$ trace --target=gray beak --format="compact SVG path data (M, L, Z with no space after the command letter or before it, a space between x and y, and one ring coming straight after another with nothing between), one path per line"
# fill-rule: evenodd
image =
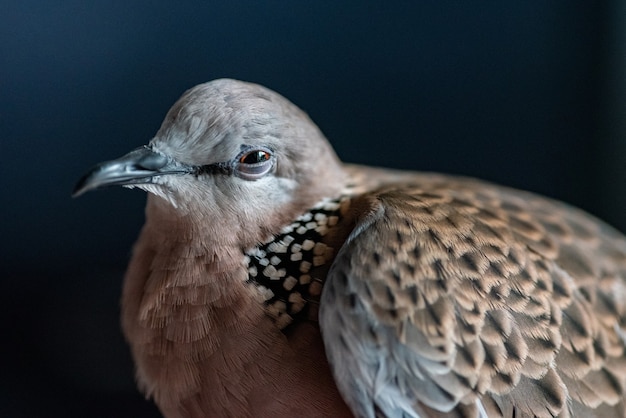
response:
M189 169L177 163L166 156L153 151L148 146L144 146L138 148L123 156L117 159L101 163L97 165L87 172L77 183L72 193L72 197L77 197L88 191L97 189L108 186L121 185L148 184L152 182L154 177L161 175L172 174L179 174L188 173Z

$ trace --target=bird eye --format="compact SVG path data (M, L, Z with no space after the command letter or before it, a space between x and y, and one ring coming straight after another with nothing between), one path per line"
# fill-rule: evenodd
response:
M274 160L270 151L263 149L253 149L241 154L236 160L234 173L239 177L248 180L257 180L269 172L272 168L274 164Z
M262 150L256 150L247 153L241 156L238 163L247 164L256 164L261 163L270 159L270 153Z

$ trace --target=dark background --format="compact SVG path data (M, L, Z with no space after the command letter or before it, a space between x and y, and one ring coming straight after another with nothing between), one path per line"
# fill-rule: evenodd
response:
M134 240L143 221L143 192L112 189L72 200L69 193L78 177L95 162L116 157L150 140L169 107L187 87L216 78L229 77L261 83L285 95L308 112L328 136L342 159L351 162L471 175L552 196L580 206L626 232L626 124L623 113L626 96L626 8L621 1L596 2L584 1L389 2L359 1L345 2L161 1L60 2L25 0L0 3L0 138L1 268L0 417L157 417L156 409L136 392L130 359L118 325L118 301L122 276Z

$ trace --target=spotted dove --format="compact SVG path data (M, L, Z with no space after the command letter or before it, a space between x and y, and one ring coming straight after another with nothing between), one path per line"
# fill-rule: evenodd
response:
M386 170L341 163L319 129L300 109L276 93L258 85L223 78L191 88L174 104L151 142L118 159L97 165L78 182L74 195L112 184L149 191L145 221L125 278L122 299L122 327L132 351L139 387L156 402L165 417L574 417L625 417L626 237L582 211L550 199L472 179L435 174Z

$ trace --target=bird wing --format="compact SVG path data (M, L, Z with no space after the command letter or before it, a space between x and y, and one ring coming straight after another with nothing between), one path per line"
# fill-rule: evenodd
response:
M626 321L626 240L616 231L582 211L536 195L465 179L439 177L431 181L421 178L414 184L388 186L360 197L369 209L356 223L356 227L338 253L325 283L320 308L320 324L329 361L342 395L357 417L380 417L469 416L484 417L623 416L626 379L624 328Z

